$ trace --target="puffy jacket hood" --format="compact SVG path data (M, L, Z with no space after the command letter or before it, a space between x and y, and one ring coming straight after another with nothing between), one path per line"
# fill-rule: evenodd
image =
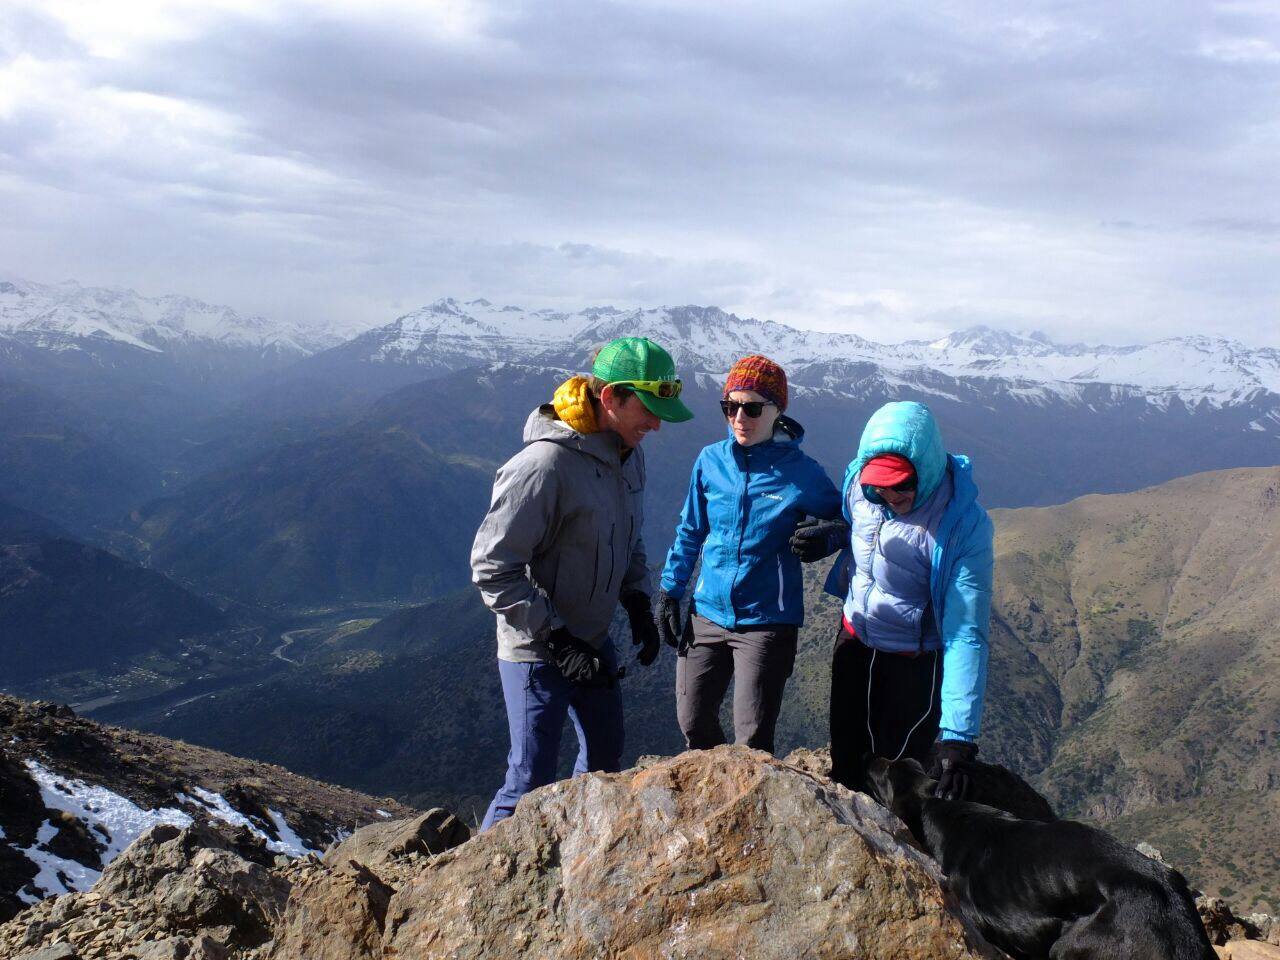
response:
M913 401L900 401L886 404L873 413L863 432L856 457L848 466L843 484L846 503L849 485L855 482L866 462L876 456L893 453L907 458L915 468L919 481L917 500L922 502L931 496L943 479L948 462L940 431L930 410L923 404ZM868 499L879 504L881 498L869 493Z

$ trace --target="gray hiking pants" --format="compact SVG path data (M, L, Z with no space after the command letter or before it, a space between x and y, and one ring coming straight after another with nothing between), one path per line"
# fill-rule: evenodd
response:
M694 644L677 659L676 684L678 721L689 749L706 749L727 742L719 720L720 706L732 678L734 682L733 715L735 742L773 753L775 730L786 682L794 666L798 631L794 625L774 625L728 630L696 614L692 618Z

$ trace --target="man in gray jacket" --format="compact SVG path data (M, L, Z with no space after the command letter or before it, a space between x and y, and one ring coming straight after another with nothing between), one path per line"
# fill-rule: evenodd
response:
M477 532L471 556L473 580L497 618L498 660L511 737L507 775L486 814L483 830L510 815L521 795L553 780L565 715L572 718L580 746L574 772L619 770L623 745L622 699L617 684L617 657L608 629L619 602L626 608L642 665L652 664L660 645L650 610L650 579L641 531L645 464L638 444L663 421L681 422L693 416L680 400L681 386L669 353L645 338L619 338L599 350L590 378L574 377L559 387L552 402L535 409L524 426L524 448L497 471L489 511Z

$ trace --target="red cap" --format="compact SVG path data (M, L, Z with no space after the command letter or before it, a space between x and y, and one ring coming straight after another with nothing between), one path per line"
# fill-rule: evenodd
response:
M908 459L896 454L885 454L869 459L860 471L859 483L866 485L880 487L891 487L904 481L915 475L916 471Z

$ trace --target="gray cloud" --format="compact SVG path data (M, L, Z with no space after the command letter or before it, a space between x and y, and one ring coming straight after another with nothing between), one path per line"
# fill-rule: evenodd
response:
M1111 341L1204 331L1279 344L1280 271L1274 269L1280 159L1280 19L1262 3L908 5L744 2L716 11L667 2L597 3L583 1L466 7L459 27L406 8L273 7L263 14L201 10L183 28L122 42L124 53L103 54L81 30L31 7L0 15L0 75L22 94L0 98L0 201L16 214L0 223L0 262L26 273L188 291L247 308L333 319L383 320L394 305L450 294L545 305L711 302L749 314L878 337L931 336L957 316Z

